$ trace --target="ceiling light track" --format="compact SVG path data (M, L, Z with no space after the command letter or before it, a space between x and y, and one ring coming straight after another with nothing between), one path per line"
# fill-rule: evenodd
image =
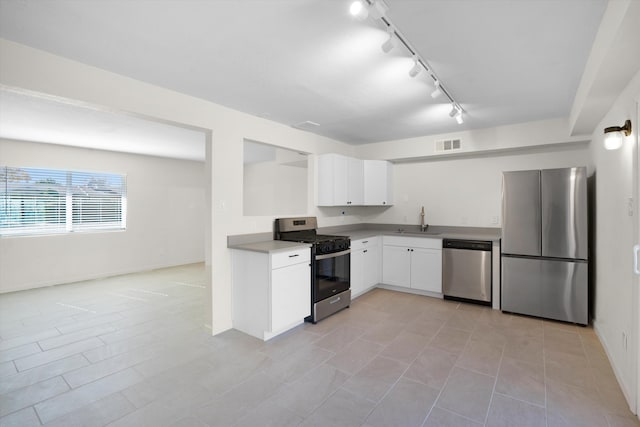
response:
M353 16L360 20L368 18L379 19L386 27L389 37L382 46L382 50L386 53L390 52L397 44L395 40L399 41L409 53L414 60L414 65L408 73L412 78L417 76L420 72L418 65L422 67L427 75L432 79L435 90L431 95L434 99L441 94L446 97L457 112L453 116L460 125L464 122L462 116L464 111L459 103L452 96L442 83L426 60L424 60L408 40L386 16L386 11L389 9L384 0L356 0L351 5L350 11Z

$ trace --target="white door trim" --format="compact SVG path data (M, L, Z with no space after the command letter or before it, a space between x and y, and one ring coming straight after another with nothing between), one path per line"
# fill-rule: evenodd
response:
M635 330L632 333L632 339L636 341L632 346L633 350L632 359L635 371L635 383L632 387L632 392L636 396L632 403L632 410L640 420L640 369L638 366L640 362L640 275L633 273L634 277L631 282L633 287L632 294L634 303L632 305L632 315L635 320L633 326ZM633 161L633 169L632 174L634 181L633 185L634 209L634 226L635 244L640 244L640 149L640 94L636 99L636 119L633 125L634 150L635 154Z

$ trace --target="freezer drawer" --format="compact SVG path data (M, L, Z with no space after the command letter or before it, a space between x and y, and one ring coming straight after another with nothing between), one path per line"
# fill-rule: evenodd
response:
M570 261L512 257L502 256L502 300L501 309L505 311L576 323L586 325L588 321L588 263L581 261Z

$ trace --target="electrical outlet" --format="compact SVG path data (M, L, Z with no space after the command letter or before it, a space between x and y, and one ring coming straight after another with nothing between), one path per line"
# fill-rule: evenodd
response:
M634 214L634 201L632 197L629 197L627 200L627 206L628 216L633 216Z
M405 216L407 215L403 216L403 222L406 223L407 223L407 216Z
M468 217L466 216L462 216L461 219L461 224L466 225L468 222Z
M499 223L499 217L497 216L492 216L491 219L491 224L496 225Z
M626 332L623 331L622 334L622 346L625 351L629 350L628 349L628 337L626 333Z

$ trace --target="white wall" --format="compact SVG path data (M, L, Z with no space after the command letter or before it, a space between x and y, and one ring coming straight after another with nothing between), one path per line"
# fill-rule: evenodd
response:
M425 206L425 223L432 225L490 227L501 227L501 171L567 167L572 166L588 166L590 162L588 144L562 146L546 151L535 150L524 152L507 152L499 155L440 159L436 160L394 164L395 203L393 207L385 209L381 208L362 218L368 222L410 224L420 224L420 207Z
M596 283L595 296L596 300L594 326L608 354L621 386L629 401L634 401L633 393L637 360L634 351L634 336L629 334L637 333L637 318L633 308L633 302L638 300L638 292L632 272L632 258L631 253L634 242L634 223L638 222L638 203L635 201L636 215L631 217L628 212L628 199L634 197L634 181L639 178L633 174L634 159L637 155L638 124L637 119L636 102L640 101L640 72L638 72L594 131L591 152L596 173L596 242L595 265ZM603 148L603 128L610 126L621 126L627 118L633 121L633 135L629 137L621 149L614 151L608 151ZM629 347L625 349L622 338L623 333L629 335Z
M308 168L289 165L273 161L254 163L245 163L243 174L243 211L246 216L257 215L305 215L307 211L307 192Z
M57 145L0 139L0 158L3 165L120 173L127 175L127 230L115 231L20 237L4 237L0 239L0 292L4 292L176 265L204 261L205 199L205 163L87 149Z

